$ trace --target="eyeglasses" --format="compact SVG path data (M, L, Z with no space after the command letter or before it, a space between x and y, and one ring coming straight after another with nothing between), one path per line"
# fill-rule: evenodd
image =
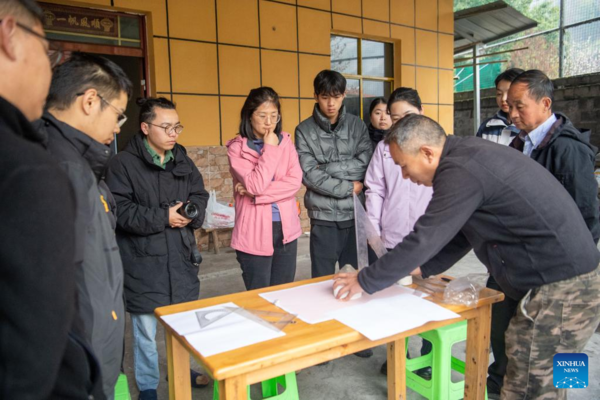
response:
M145 122L146 124L154 126L160 128L164 129L166 135L169 136L174 133L178 135L179 135L183 132L184 126L179 124L174 126L170 125L162 126L164 125L158 125L147 122Z
M123 126L127 120L128 119L126 115L120 110L116 107L104 99L101 95L97 94L98 98L100 98L101 102L102 102L111 107L117 114L118 115L117 119L117 123L119 127L119 128ZM83 91L82 93L78 93L75 95L80 96L81 96L85 94Z
M118 114L117 121L119 128L123 126L127 120L127 116L120 110L116 107L105 100L102 96L98 94L97 96L101 99L100 100L112 108Z
M276 124L280 122L281 120L281 116L280 114L274 115L260 115L254 114L255 117L260 121L264 123L265 122L268 120L271 122Z
M48 38L36 32L30 28L16 21L16 25L28 33L36 37L41 40L45 43L44 48L49 58L50 62L51 68L53 68L59 64L63 57L63 52L62 48L59 44L55 42L51 42ZM4 20L0 19L0 23Z

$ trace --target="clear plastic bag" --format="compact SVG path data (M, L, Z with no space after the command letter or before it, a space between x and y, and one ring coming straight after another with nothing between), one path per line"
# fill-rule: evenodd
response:
M444 302L450 304L458 304L472 307L477 304L480 290L485 288L487 280L489 276L488 274L470 274L466 276L452 280L447 286L444 291Z

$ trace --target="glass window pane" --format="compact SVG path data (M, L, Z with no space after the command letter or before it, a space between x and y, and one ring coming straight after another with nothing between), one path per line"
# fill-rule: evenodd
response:
M391 93L391 82L376 81L370 80L363 80L363 119L367 126L370 120L369 111L370 106L373 100L379 97L383 97L387 100Z
M76 42L96 44L105 45L118 45L118 39L96 37L80 36L76 34L60 33L47 32L46 36L50 39L71 42Z
M600 21L590 23L571 28L565 30L564 41L564 76L572 76L600 72Z
M344 74L351 74L358 75L358 39L332 35L331 38L331 69Z
M120 23L120 33L122 38L136 39L140 40L140 34L139 19L133 18L119 17Z
M362 40L362 76L387 77L393 77L393 47L391 43L375 42L376 41Z
M346 112L360 117L360 81L356 79L347 79L346 96L343 103L346 108Z
M568 25L594 18L600 17L600 1L596 0L581 0L577 1L565 1L565 25Z

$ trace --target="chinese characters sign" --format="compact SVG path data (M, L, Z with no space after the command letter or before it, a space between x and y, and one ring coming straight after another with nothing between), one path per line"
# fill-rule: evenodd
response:
M99 13L94 10L72 8L49 4L41 4L44 12L43 25L44 29L65 32L69 32L112 37L118 37L118 17L110 15L109 13Z

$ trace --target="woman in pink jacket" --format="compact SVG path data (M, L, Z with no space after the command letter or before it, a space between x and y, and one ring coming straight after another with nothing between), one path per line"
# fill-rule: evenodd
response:
M389 147L382 139L376 146L365 177L367 214L372 223L379 233L386 248L390 250L403 240L412 230L418 218L423 215L432 197L432 189L412 182L408 179L403 178L401 168L395 164L390 154ZM398 88L391 95L387 105L393 124L410 113L423 114L423 108L417 90L406 88ZM431 375L431 369L425 368L415 372L426 378ZM423 355L431 352L431 344L425 341L421 351ZM382 365L381 372L387 375L387 362Z
M302 172L295 147L288 133L282 132L281 112L279 97L275 91L268 87L261 87L250 91L242 109L239 135L227 143L230 171L233 178L236 217L232 237L231 246L235 249L245 285L248 290L292 282L295 276L297 249L297 239L302 233L295 195L301 186Z

